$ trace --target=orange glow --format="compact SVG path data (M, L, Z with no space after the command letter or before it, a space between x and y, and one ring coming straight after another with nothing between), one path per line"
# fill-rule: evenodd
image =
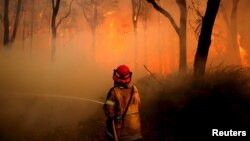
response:
M246 50L241 46L240 39L241 38L238 32L237 37L237 43L239 48L241 60L241 63L243 67L247 67L250 66L248 62L247 57L248 55Z
M212 57L221 57L226 55L228 43L227 43L222 39L226 38L230 38L229 37L228 33L224 31L221 29L215 28L211 37L212 42L212 46L210 51L208 52L210 53Z
M137 19L137 16L134 16L134 21L138 20Z
M60 37L63 37L65 35L61 32L59 33Z
M112 20L109 25L111 29L114 25L114 22Z
M40 12L39 15L40 18L44 17L43 16L43 12Z
M108 14L106 15L111 15L115 12L110 11L106 13Z

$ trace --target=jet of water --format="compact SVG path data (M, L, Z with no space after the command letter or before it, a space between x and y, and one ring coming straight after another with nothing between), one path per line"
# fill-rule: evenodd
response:
M58 98L69 99L76 100L85 101L92 102L98 104L102 104L102 105L105 103L97 100L86 98L71 96L67 96L59 95L45 94L27 94L30 95L34 96L49 97Z

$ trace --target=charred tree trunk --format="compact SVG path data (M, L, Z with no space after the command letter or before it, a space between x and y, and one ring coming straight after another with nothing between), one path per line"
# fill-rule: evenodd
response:
M5 46L7 46L9 43L9 16L8 18L9 12L8 14L9 10L8 12L9 6L9 0L5 0L3 1L4 5L3 9L4 13L3 17L4 29L3 44Z
M180 45L179 52L179 68L180 72L185 73L187 68L186 53L186 31L187 19L187 15L186 0L176 0L177 3L179 7L180 11L180 23L179 34L180 32L179 37L179 47Z
M52 13L51 26L52 34L52 38L56 38L57 34L57 33L56 30L57 32L56 20L58 13L60 5L61 0L56 0L56 5L54 1L55 0L52 0L52 9L53 9Z
M12 37L10 41L12 43L13 43L16 37L16 35L19 23L21 11L21 4L22 0L18 0L17 6L16 9L17 7L16 12L15 20L14 27Z
M14 25L12 35L10 39L10 33L9 26L10 28L9 15L9 0L4 0L4 15L3 19L4 25L4 35L3 44L4 46L8 46L11 43L13 43L16 37L16 35L19 23L21 11L21 6L22 0L18 0L17 3L15 16L14 21Z
M56 43L57 29L56 20L58 13L60 5L61 0L56 0L56 4L54 0L50 0L52 1L52 14L51 25L52 37L52 41L51 56L51 60L53 61L55 56L56 48Z
M220 0L208 0L205 15L202 21L201 33L200 33L197 50L195 55L194 66L194 75L197 76L203 76L205 75L205 71L206 65L209 49L211 42L211 36L215 19L217 14L220 3Z

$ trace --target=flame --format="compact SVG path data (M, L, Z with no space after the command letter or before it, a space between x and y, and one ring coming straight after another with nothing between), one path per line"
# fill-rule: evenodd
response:
M241 46L240 39L241 37L239 33L237 35L237 42L239 49L240 53L241 63L243 67L247 67L250 66L250 64L249 64L247 59L248 55L246 50Z

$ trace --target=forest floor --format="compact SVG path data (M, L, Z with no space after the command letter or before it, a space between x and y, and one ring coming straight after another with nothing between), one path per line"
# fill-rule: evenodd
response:
M250 70L246 68L228 67L220 68L209 70L204 78L200 79L194 79L191 73L186 75L181 76L177 74L173 74L166 76L153 75L142 78L136 84L139 90L141 97L141 103L140 112L144 141L178 141L197 140L201 141L206 140L216 140L212 135L212 129L218 129L224 131L250 131ZM25 115L17 112L33 106L36 99L32 98L27 98L19 104L18 108L15 107L14 114L7 111L1 110L1 115L13 115L6 117L0 116L0 141L91 141L100 141L105 140L105 119L101 105L80 105L73 102L65 106L65 101L59 101L56 114L61 116L48 114L42 110L35 116L30 119L38 119L43 122L39 124L25 120ZM84 112L91 107L98 110L93 110L88 117L82 118L82 114L72 114L74 113ZM51 100L45 100L45 106L41 108L53 110L51 103L55 103ZM9 96L3 96L0 101L0 106L6 106L4 102ZM48 115L41 118L41 111ZM49 116L55 117L48 122L47 122ZM62 124L64 120L71 121L66 124ZM50 125L50 122L56 122L56 125ZM243 138L248 141L250 135L246 134L248 139ZM65 114L63 109L68 109ZM76 117L78 117L74 120L70 119ZM25 100L25 106L22 105Z

